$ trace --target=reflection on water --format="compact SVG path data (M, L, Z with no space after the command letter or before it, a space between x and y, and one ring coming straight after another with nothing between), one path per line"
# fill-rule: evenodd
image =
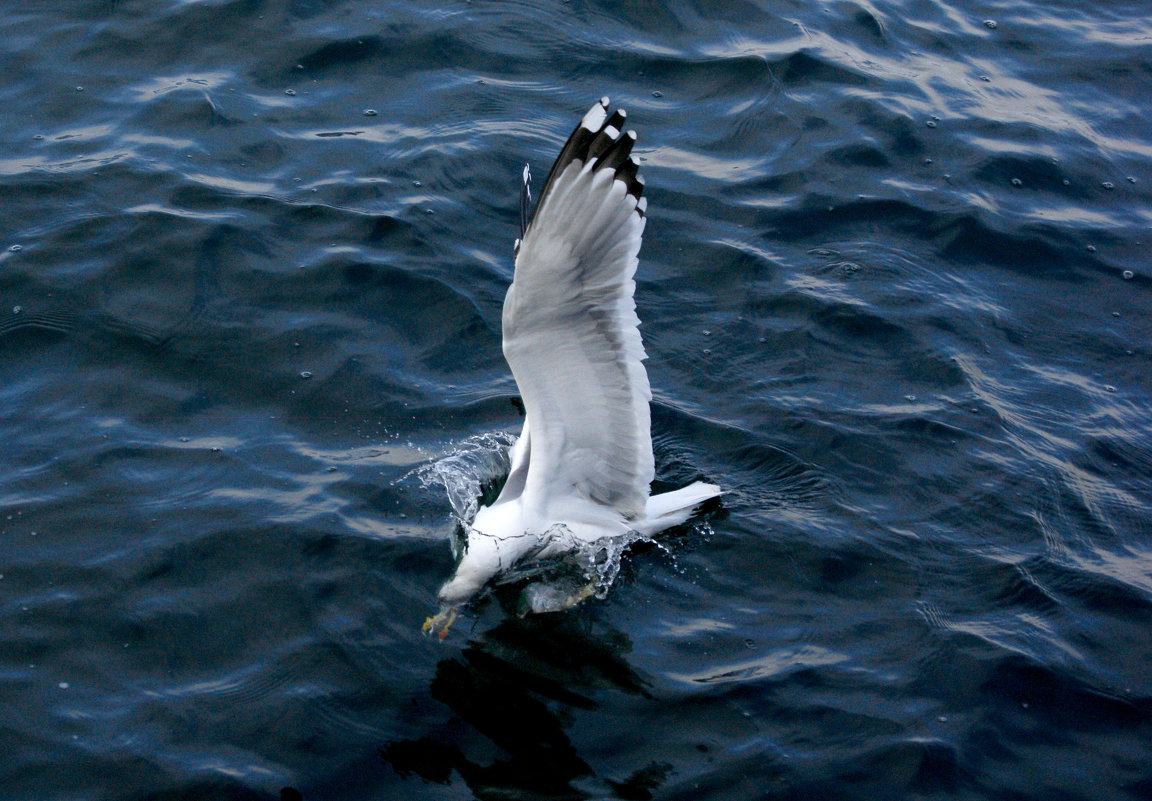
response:
M623 798L649 798L669 766L651 765L620 782L598 778L565 732L575 714L594 712L605 689L647 698L642 681L630 670L625 657L631 645L625 636L549 616L525 621L507 620L466 645L459 654L439 661L429 689L431 697L448 708L449 714L420 737L390 742L379 750L381 758L402 776L414 775L444 785L459 776L478 799L505 797L510 792L572 798L592 798L600 794L585 788L607 783Z

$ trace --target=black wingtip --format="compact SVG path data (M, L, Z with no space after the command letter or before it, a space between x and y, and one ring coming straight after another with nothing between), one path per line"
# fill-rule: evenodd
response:
M627 115L623 108L610 112L610 101L606 95L590 108L570 136L550 170L538 200L537 209L543 205L549 193L554 178L562 173L567 166L574 161L585 163L592 161L596 162L594 169L613 169L616 179L624 182L628 193L638 201L637 211L642 217L645 211L640 204L644 183L638 174L639 164L630 154L637 139L635 131L622 132Z

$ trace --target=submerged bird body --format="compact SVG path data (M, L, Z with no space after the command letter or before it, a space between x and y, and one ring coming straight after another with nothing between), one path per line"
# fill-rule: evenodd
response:
M568 140L546 180L535 215L517 243L514 278L506 297L502 315L503 350L522 396L526 418L521 436L512 447L510 473L495 503L480 509L468 529L464 552L453 576L440 590L441 612L426 622L425 629L445 633L458 608L494 578L529 557L547 559L602 540L637 534L646 537L686 521L699 504L721 493L717 486L700 482L669 493L649 495L654 473L649 407L651 396L633 296L645 208L637 162L630 155L636 134L622 132L623 110L609 114L607 97L592 107Z

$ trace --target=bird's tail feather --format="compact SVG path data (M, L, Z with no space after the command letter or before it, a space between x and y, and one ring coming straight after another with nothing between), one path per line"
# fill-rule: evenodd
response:
M723 493L719 486L703 482L696 482L688 486L673 491L650 496L647 501L646 510L646 518L640 532L650 535L685 522L700 504Z

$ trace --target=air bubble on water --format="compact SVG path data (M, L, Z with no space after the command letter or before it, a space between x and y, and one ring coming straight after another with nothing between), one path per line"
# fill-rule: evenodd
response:
M18 305L17 305L12 308L12 312L15 316L16 315L20 314L23 310L22 306Z
M663 97L663 93L659 90L655 90L651 93L653 98L661 98Z
M71 685L67 682L59 682L57 686L61 689L69 689Z
M1128 176L1126 179L1129 183L1134 184L1137 182L1135 177L1133 176Z
M1062 185L1065 186L1070 186L1070 180L1068 179L1063 179L1062 181Z
M415 187L421 187L423 183L419 180L412 180L412 185Z
M1110 181L1103 181L1101 185L1105 190L1113 190L1115 187L1114 183Z
M1106 391L1112 393L1116 391L1116 387L1112 385L1108 384L1107 383L1104 387Z
M286 89L284 92L285 95L290 96L296 96L297 92L293 89Z
M926 122L926 126L930 128L934 128L937 127L937 122L931 119Z
M905 400L909 402L915 402L917 398L914 394L909 394L904 396Z
M1013 186L1018 187L1022 186L1023 183L1021 179L1017 178L1011 178L1011 182Z
M997 21L990 19L986 19L983 23L984 26L989 29L997 29Z
M313 373L310 371L302 371L299 373L299 377L304 380L307 380L313 377Z
M22 251L23 246L19 244L14 244L9 247L9 251L14 253Z
M37 134L32 137L36 141L41 141L45 139L45 136L41 134ZM1134 178L1133 181L1134 183Z
M1092 245L1088 245L1087 248L1086 248L1088 252L1092 253L1096 253L1098 251L1097 250L1096 246Z
M1134 277L1134 272L1130 270L1125 270L1121 273L1124 280L1132 280Z
M75 88L77 92L82 92L84 91L84 87L79 85L75 87Z
M376 109L368 108L363 110L363 115L367 117L373 117L378 115L378 111Z

